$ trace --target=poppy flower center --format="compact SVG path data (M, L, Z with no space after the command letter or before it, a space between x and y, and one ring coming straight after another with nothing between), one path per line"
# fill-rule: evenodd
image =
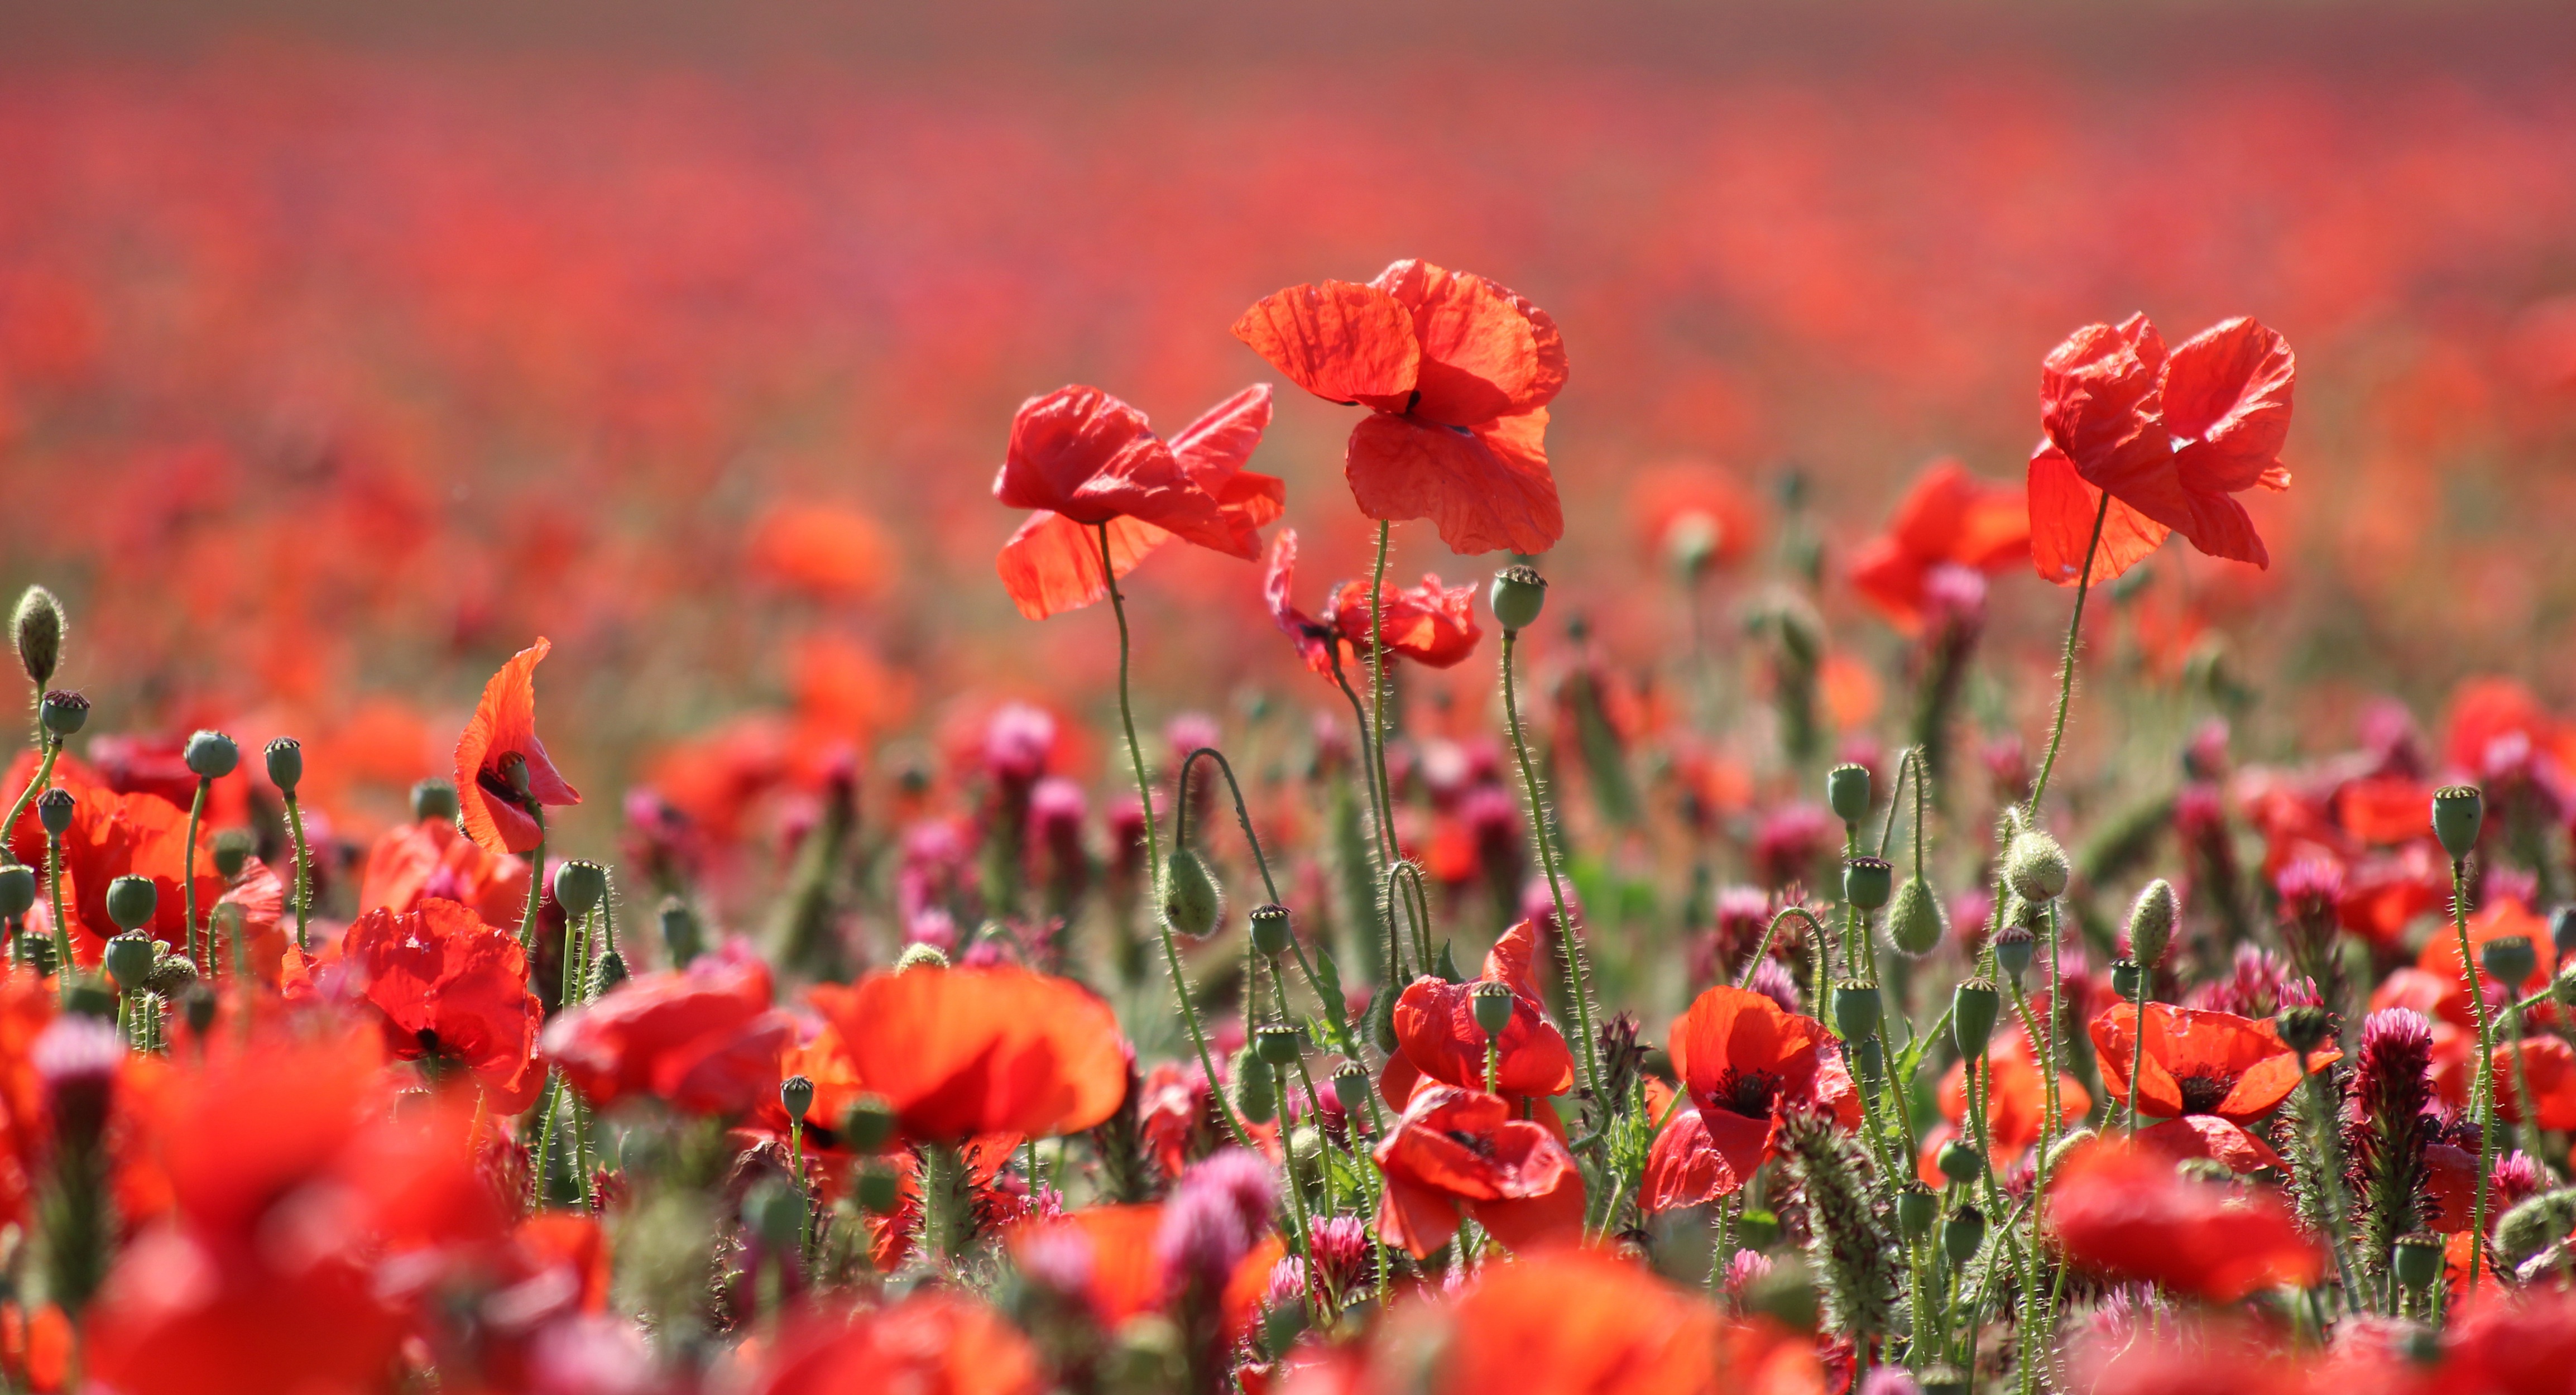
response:
M524 808L530 800L527 794L517 787L497 767L487 766L477 772L476 783L484 793L511 808Z
M2177 1085L2185 1113L2198 1115L2215 1114L2236 1083L2232 1076L2202 1074L2179 1079Z
M1783 1083L1779 1076L1763 1071L1743 1072L1730 1067L1721 1078L1713 1094L1716 1103L1733 1112L1750 1117L1767 1117Z
M1494 1150L1491 1141L1480 1135L1453 1129L1442 1131L1447 1139L1481 1158L1492 1158Z

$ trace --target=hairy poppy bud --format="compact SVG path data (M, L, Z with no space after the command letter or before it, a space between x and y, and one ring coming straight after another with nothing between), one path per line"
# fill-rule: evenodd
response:
M1919 1181L1911 1181L1898 1191L1895 1201L1895 1210L1901 1233L1909 1242L1918 1241L1928 1234L1939 1213L1939 1197L1933 1190Z
M60 604L49 590L39 585L30 585L22 595L13 613L12 630L15 649L32 685L41 691L58 669L66 624Z
M780 1085L780 1098L782 1106L791 1120L802 1119L813 1103L815 1088L813 1082L807 1077L800 1074L787 1077Z
M1827 804L1837 819L1847 825L1856 825L1866 817L1872 804L1872 776L1867 767L1854 763L1845 763L1832 768L1826 776Z
M1886 923L1887 936L1896 949L1909 956L1920 957L1935 950L1948 934L1947 914L1937 895L1923 878L1910 877L1897 887Z
M151 878L130 875L117 877L109 883L105 895L106 909L111 919L122 931L134 931L151 922L157 908L157 886Z
M1480 981L1471 993L1472 1012L1479 1027L1489 1039L1498 1037L1511 1022L1515 1003L1513 991L1509 985L1498 981Z
M1372 997L1365 1011L1366 1024L1371 1040L1380 1050L1391 1053L1398 1049L1399 1044L1392 1019L1393 1010L1398 994L1396 985L1382 985Z
M1974 1059L1984 1055L1997 1022L2000 1010L2000 996L1995 984L1986 979L1971 979L1960 983L1954 992L1952 1025L1955 1043L1963 1056Z
M1956 1183L1964 1184L1972 1182L1982 1176L1985 1170L1982 1156L1975 1147L1962 1139L1952 1139L1944 1144L1936 1155L1936 1166L1943 1176Z
M410 805L414 822L439 821L452 823L459 817L461 809L457 790L451 781L440 778L428 778L415 783L410 792Z
M2516 1265L2567 1236L2576 1225L2576 1189L2556 1189L2526 1199L2507 1210L2496 1226L2497 1247Z
M2178 898L2170 881L2159 878L2149 882L2140 892L2132 906L2127 925L2130 948L2129 958L2141 966L2153 967L2162 960L2169 946L2178 915Z
M1943 1249L1954 1265L1964 1265L1976 1256L1985 1238L1986 1222L1982 1212L1973 1206L1962 1206L1953 1212L1943 1230Z
M54 690L45 693L40 702L40 720L46 732L58 739L68 737L80 731L85 725L92 706L85 696L77 692Z
M900 974L920 969L946 970L951 965L946 954L936 946L926 943L914 943L906 946L893 966L893 973Z
M37 891L37 880L33 868L20 864L0 865L0 920L16 920L26 915L33 907Z
M67 789L56 786L38 797L36 804L40 824L49 835L59 837L68 831L73 821L76 808L75 796Z
M686 903L676 896L666 896L658 909L658 928L671 962L675 967L686 968L702 951L702 940L697 919Z
M171 952L168 946L157 943L153 946L156 956L152 969L144 981L143 988L167 1002L175 1001L200 980L196 964L183 954Z
M1847 859L1842 870L1845 901L1865 912L1877 911L1888 903L1893 891L1893 866L1885 860L1873 857Z
M2327 1009L2312 1005L2294 1005L2280 1009L2275 1018L2276 1027L2283 1041L2304 1058L2320 1048L2331 1036L2332 1018Z
M1515 632L1534 624L1541 615L1546 597L1547 581L1533 568L1523 564L1500 569L1495 575L1489 593L1489 605L1496 620L1506 632Z
M138 930L129 929L108 939L103 956L106 970L122 992L130 993L141 989L152 974L156 956L151 939ZM148 880L130 879L140 881L148 889L150 885Z
M2401 1235L2394 1243L2392 1251L2392 1269L2400 1283L2411 1289L2421 1289L2430 1285L2442 1272L2445 1246L2439 1236L2419 1231Z
M1236 1053L1231 1063L1234 1087L1232 1093L1236 1109L1246 1121L1259 1124L1269 1123L1276 1117L1278 1104L1275 1072L1270 1064L1248 1047Z
M2043 904L2055 899L2065 891L2071 876L2071 868L2067 854L2055 838L2038 829L2027 829L2013 839L2006 856L2006 880L2014 892L2030 902Z
M2483 823L2483 799L2481 790L2475 785L2452 785L2437 790L2433 797L2431 820L2432 830L2453 861L2466 859L2476 847Z
M583 920L597 906L607 893L607 872L598 863L569 859L558 866L553 881L554 897L573 921Z
M1884 1006L1877 985L1854 978L1837 983L1832 990L1831 1007L1834 1020L1844 1039L1854 1041L1871 1036L1879 1027Z
M2554 976L2551 987L2553 997L2563 1005L2576 1007L2576 959L2572 959L2567 963L2562 965Z
M1294 1027L1282 1024L1264 1024L1253 1033L1253 1048L1259 1057L1272 1065L1285 1068L1298 1060L1302 1046L1299 1034Z
M1176 845L1166 859L1162 904L1168 923L1175 932L1195 941L1213 934L1222 920L1222 895L1204 860L1192 849Z
M231 774L239 764L239 749L233 739L224 733L202 729L189 736L184 749L184 762L189 770L204 780L220 779Z
M742 1205L742 1216L747 1228L772 1250L785 1250L798 1244L805 1217L805 1201L789 1185L775 1178L763 1178L746 1192Z
M1346 1062L1333 1071L1332 1088L1347 1117L1357 1120L1365 1116L1372 1085L1367 1070L1355 1062Z
M882 1216L891 1214L898 1209L901 1200L899 1179L893 1167L881 1161L872 1161L860 1169L855 1194L861 1207L870 1213Z
M272 740L264 749L264 760L269 779L283 794L292 795L296 792L303 774L303 757L299 740L290 736L281 736Z
M19 951L24 961L41 978L51 978L57 970L53 941L47 936L28 935L21 940Z
M192 1034L201 1037L210 1030L215 1020L219 1004L215 992L203 982L194 982L186 989L180 999L185 1023Z
M631 975L621 952L612 949L605 952L594 965L588 997L594 999L603 996L626 982Z
M2113 961L2110 967L2110 981L2114 993L2125 1001L2135 1001L2145 981L2145 971L2133 959L2121 958Z
M898 1120L889 1102L876 1094L862 1094L850 1104L842 1116L840 1131L845 1142L859 1153L875 1153L892 1140Z
M2007 926L1996 934L1991 942L1998 966L2018 982L2032 962L2036 942L2029 928L2017 924Z
M255 850L255 839L246 829L226 829L213 839L212 860L217 874L228 882L240 876Z
M1290 911L1284 905L1266 904L1253 909L1250 915L1251 940L1255 950L1266 958L1274 958L1287 952L1293 943L1293 930Z
M2480 959L2488 975L2511 988L2523 984L2536 970L2536 953L2530 940L2523 936L2507 936L2487 941L2481 948Z

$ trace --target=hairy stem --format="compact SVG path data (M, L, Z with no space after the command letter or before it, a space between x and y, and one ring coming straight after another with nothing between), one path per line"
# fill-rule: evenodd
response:
M1581 1056L1587 1087L1605 1112L1615 1106L1602 1095L1598 1042L1594 1031L1583 937L1571 917L1556 863L1547 810L1529 754L1525 735L1517 710L1514 658L1518 631L1505 630L1501 642L1501 673L1506 719L1524 787L1537 854L1548 883L1559 930L1565 947L1571 990L1583 1044Z

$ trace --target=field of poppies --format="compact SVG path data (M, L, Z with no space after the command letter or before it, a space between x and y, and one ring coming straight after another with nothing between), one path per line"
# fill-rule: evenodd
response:
M875 65L259 43L0 61L0 584L27 712L0 725L0 1389L125 1395L1143 1395L2566 1392L2576 1356L2576 556L2556 536L2576 499L2576 70L2539 45L2468 55L2399 38L2116 67L2071 31L1925 60L1902 35L1753 63L1395 37L1364 57L1285 49L1232 71L1063 59Z

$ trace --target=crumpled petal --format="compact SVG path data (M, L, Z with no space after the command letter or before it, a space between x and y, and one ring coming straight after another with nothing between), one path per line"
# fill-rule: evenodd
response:
M1547 551L1563 536L1563 513L1544 452L1545 408L1468 430L1382 413L1373 414L1355 426L1346 450L1345 476L1363 513L1380 520L1429 519L1451 551L1467 556L1505 549L1531 555Z
M1284 289L1253 304L1232 327L1233 334L1308 391L1327 400L1363 405L1382 411L1402 412L1408 405L1422 357L1408 308L1377 286L1330 280Z

